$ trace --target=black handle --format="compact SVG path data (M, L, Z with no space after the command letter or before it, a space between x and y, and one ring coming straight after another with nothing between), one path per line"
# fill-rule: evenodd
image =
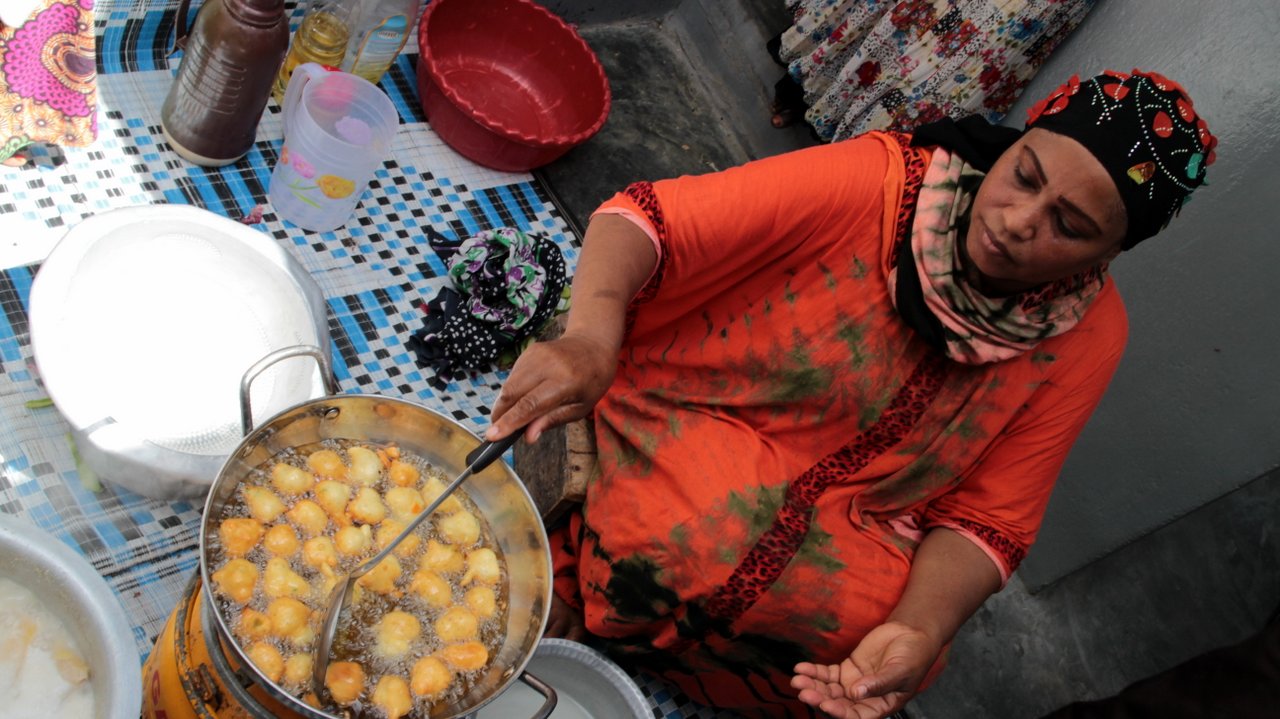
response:
M466 456L467 464L472 473L478 473L486 468L513 446L525 430L524 426L503 438L493 442L485 441Z
M185 50L186 43L190 28L187 22L187 18L189 7L189 0L180 0L175 16L174 24L175 28L174 42L168 54L170 57L179 50Z

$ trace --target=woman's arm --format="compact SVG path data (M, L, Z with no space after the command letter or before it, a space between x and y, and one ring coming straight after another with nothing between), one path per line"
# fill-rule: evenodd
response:
M556 340L532 344L517 360L497 400L492 414L493 424L485 435L490 441L501 438L527 424L526 440L533 443L545 429L586 416L610 386L615 372L618 352L622 344L627 306L652 273L657 262L657 252L648 235L633 222L616 214L597 214L589 223L573 283L571 306L565 333Z
M928 533L916 553L904 593L888 620L919 629L938 641L940 647L950 642L959 628L1002 583L999 571L985 552L970 540L949 529L937 528Z
M903 595L885 623L872 630L845 661L835 665L798 664L792 682L802 701L838 719L878 719L902 708L918 689L943 649L962 625L1001 584L1000 574L986 553L963 536L944 527L929 531L916 553Z

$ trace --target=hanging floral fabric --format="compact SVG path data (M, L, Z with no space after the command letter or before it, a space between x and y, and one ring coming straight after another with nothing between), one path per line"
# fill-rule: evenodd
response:
M946 117L978 114L993 122L999 121L1053 50L1084 19L1096 0L787 0L795 24L782 34L777 58L787 66L790 81L803 89L804 118L823 141L841 140L871 130L905 130ZM774 109L776 114L784 109L784 79ZM775 125L786 124L775 116Z
M93 0L5 0L0 6L0 160L8 164L22 164L25 160L20 151L36 142L78 147L92 143L96 137L96 75Z

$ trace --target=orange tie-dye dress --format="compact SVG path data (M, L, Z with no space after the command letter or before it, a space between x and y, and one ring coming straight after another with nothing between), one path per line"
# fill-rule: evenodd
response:
M583 609L588 629L670 679L697 700L753 716L811 716L788 685L797 661L839 662L893 609L905 585L915 548L929 527L949 527L979 544L1007 580L1033 541L1059 467L1113 374L1128 333L1123 304L1109 282L1075 328L1010 361L975 366L953 363L929 347L898 317L886 286L929 152L908 146L904 135L872 133L851 140L777 156L713 174L631 186L600 210L627 214L651 231L661 256L653 276L634 301L614 383L594 412L601 472L589 485L583 510L553 535L557 593Z

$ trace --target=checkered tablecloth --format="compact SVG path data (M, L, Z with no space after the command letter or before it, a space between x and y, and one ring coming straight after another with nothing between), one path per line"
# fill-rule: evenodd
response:
M335 370L342 390L402 396L448 414L478 432L488 424L487 412L505 375L498 370L438 386L405 349L405 340L421 325L421 306L444 284L445 266L426 241L426 227L457 240L492 227L513 226L546 234L557 242L571 270L578 256L578 241L544 189L532 175L495 172L471 163L447 148L425 121L416 97L415 55L402 55L380 84L399 109L401 124L391 152L352 219L338 232L309 233L275 217L265 195L283 132L279 107L271 101L259 127L256 144L245 158L225 168L203 168L186 163L165 143L159 125L159 111L177 66L165 55L176 12L176 1L99 0L95 11L98 46L99 138L91 148L36 153L34 166L0 169L0 388L0 512L26 518L84 554L116 591L130 619L140 657L145 658L196 567L200 503L154 501L108 485L95 494L82 487L66 436L69 429L55 408L28 405L45 397L32 358L27 320L28 293L40 263L70 226L95 213L125 206L184 202L239 220L262 208L262 221L254 225L290 250L321 286L327 301ZM726 716L697 706L653 676L635 675L658 718ZM289 4L296 26L302 8Z

